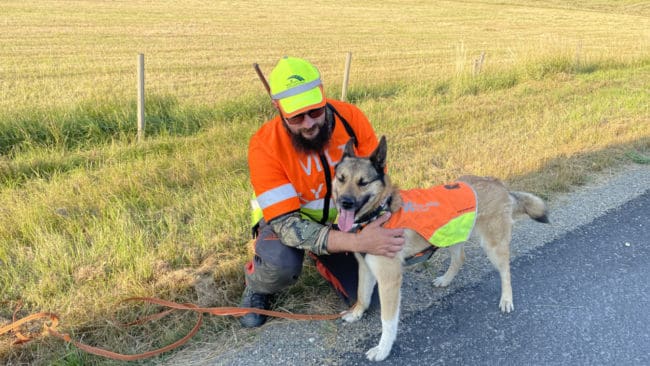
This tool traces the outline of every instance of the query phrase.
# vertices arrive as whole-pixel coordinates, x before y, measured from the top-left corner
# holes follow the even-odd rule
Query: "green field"
[[[122,329],[114,318],[126,321],[157,310],[140,304],[115,304],[130,296],[150,296],[208,306],[237,306],[243,285],[242,267],[249,257],[248,201],[251,195],[246,158],[248,138],[274,112],[251,65],[257,61],[267,74],[282,55],[302,56],[320,67],[329,97],[340,97],[346,53],[353,53],[348,98],[367,114],[379,134],[388,136],[390,169],[394,181],[404,188],[437,184],[467,173],[498,176],[514,188],[532,191],[549,200],[588,181],[590,175],[626,164],[650,163],[650,1],[485,0],[481,1],[273,1],[0,1],[0,311],[0,326],[8,324],[19,300],[25,303],[18,316],[40,311],[56,312],[61,318],[60,329],[83,341],[125,353],[143,352],[174,341],[191,327],[194,316],[179,314],[148,325]],[[13,364],[112,364],[52,338],[39,339],[22,346],[11,346],[11,337],[0,337],[0,360]],[[275,307],[296,312],[329,312],[343,310],[308,261],[300,284],[276,298]],[[209,342],[217,353],[247,341],[256,331],[242,330],[233,318],[209,317],[193,342]],[[137,54],[146,55],[146,140],[136,143]]]

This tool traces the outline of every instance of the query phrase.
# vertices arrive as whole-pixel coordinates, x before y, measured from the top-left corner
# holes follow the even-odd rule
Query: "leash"
[[[88,353],[120,361],[131,361],[149,358],[174,349],[184,344],[198,332],[202,323],[204,314],[241,317],[249,313],[255,313],[280,318],[296,320],[333,320],[339,318],[344,314],[328,314],[324,315],[298,314],[253,308],[231,307],[217,307],[205,308],[189,303],[183,304],[151,297],[133,297],[120,301],[141,301],[169,308],[157,314],[142,318],[123,325],[127,326],[144,323],[148,321],[159,319],[176,310],[192,311],[197,313],[197,320],[194,326],[187,335],[173,343],[158,349],[138,354],[127,355],[88,345],[74,340],[67,334],[58,332],[59,318],[55,313],[43,312],[35,313],[16,321],[16,315],[23,304],[19,302],[14,313],[13,322],[0,328],[0,336],[11,332],[16,338],[12,345],[25,343],[40,336],[50,335],[72,344],[78,348]],[[41,319],[45,319],[42,332],[34,336],[27,336],[19,331],[23,325]]]

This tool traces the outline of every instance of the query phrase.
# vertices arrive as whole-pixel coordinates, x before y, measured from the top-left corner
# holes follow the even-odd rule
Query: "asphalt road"
[[[432,279],[443,273],[449,263],[445,251],[438,251],[427,263],[407,268],[402,289],[402,307],[397,339],[390,356],[383,362],[371,363],[365,359],[365,351],[378,342],[381,326],[378,311],[368,312],[360,321],[349,324],[341,320],[304,322],[273,319],[259,329],[238,331],[219,345],[192,344],[168,357],[164,365],[370,365],[421,365],[425,364],[474,365],[650,365],[650,165],[632,165],[599,174],[579,189],[549,201],[551,225],[546,225],[523,219],[515,225],[511,247],[514,312],[503,315],[498,308],[500,291],[498,275],[476,243],[466,244],[466,261],[460,272],[447,289],[433,287]]]
[[[650,365],[650,191],[584,226],[578,228],[513,262],[513,291],[515,295],[515,312],[501,315],[494,304],[499,295],[499,279],[496,271],[469,288],[461,288],[434,305],[401,321],[398,338],[390,357],[380,364],[415,365]],[[340,356],[340,364],[349,365],[378,364],[366,361],[363,353],[348,353]],[[375,336],[363,342],[363,349],[373,347],[379,339]]]

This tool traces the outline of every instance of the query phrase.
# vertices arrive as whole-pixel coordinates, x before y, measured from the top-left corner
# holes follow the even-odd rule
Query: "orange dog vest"
[[[394,213],[384,227],[391,228],[408,228],[414,230],[436,247],[446,247],[468,240],[475,223],[477,210],[475,191],[469,185],[463,182],[455,182],[450,184],[421,189],[401,190],[400,194],[402,199],[402,206],[400,210]]]

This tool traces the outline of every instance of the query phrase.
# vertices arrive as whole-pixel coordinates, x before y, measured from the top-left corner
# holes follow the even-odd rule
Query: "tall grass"
[[[127,296],[149,295],[210,306],[237,305],[243,284],[242,266],[249,256],[247,143],[250,135],[274,112],[250,66],[256,60],[267,70],[284,53],[307,57],[322,69],[328,95],[337,97],[344,51],[354,51],[349,98],[368,115],[379,134],[387,134],[392,178],[404,188],[440,183],[466,173],[499,176],[514,187],[529,190],[548,198],[586,182],[589,173],[632,161],[646,165],[650,150],[650,63],[647,33],[650,11],[644,2],[495,1],[430,3],[425,1],[389,2],[321,3],[316,10],[300,2],[252,2],[230,5],[199,2],[149,2],[107,3],[87,1],[7,2],[0,4],[0,22],[8,26],[0,39],[0,83],[0,303],[0,324],[7,322],[18,299],[26,303],[22,313],[50,310],[61,315],[64,331],[118,351],[135,353],[164,344],[187,329],[193,318],[187,314],[125,332],[110,319],[114,316],[130,319],[155,310],[151,307],[114,305]],[[106,362],[54,341],[38,341],[24,347],[11,347],[4,338],[0,344],[0,357],[14,363],[81,364]],[[278,296],[275,305],[295,311],[322,312],[339,305],[307,261],[299,284]],[[135,54],[145,51],[147,67],[146,141],[135,142]],[[251,336],[230,319],[210,319],[198,337],[230,347],[237,342],[221,334],[236,334],[239,340]],[[485,59],[477,71],[475,60],[485,50]]]

